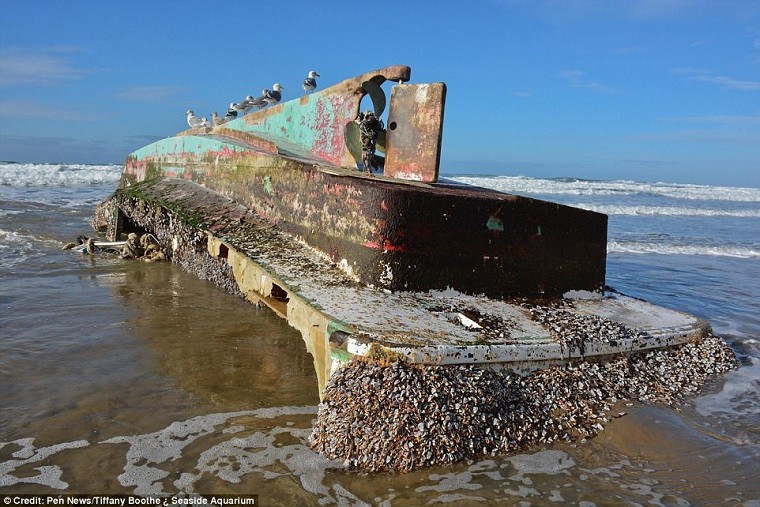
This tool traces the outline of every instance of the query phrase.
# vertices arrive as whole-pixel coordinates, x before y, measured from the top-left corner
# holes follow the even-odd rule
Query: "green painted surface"
[[[345,146],[345,125],[354,119],[360,98],[352,96],[325,92],[315,93],[282,103],[262,111],[261,114],[253,113],[226,123],[225,128],[248,133],[273,142],[281,149],[302,156],[312,156],[336,166],[344,166]]]
[[[200,160],[204,157],[213,156],[218,153],[237,153],[247,151],[244,147],[231,142],[227,142],[203,136],[187,135],[189,136],[178,136],[166,138],[155,142],[135,151],[131,155],[136,160],[140,161],[151,158],[160,157],[182,158],[190,154]]]
[[[351,354],[346,351],[338,349],[331,349],[331,360],[346,364],[350,362],[351,358]]]
[[[328,338],[336,331],[341,331],[349,334],[353,334],[354,330],[347,325],[337,321],[332,321],[328,324],[327,331]]]
[[[315,127],[315,120],[319,108],[329,108],[330,114],[334,114],[333,108],[329,101],[315,94],[306,97],[303,101],[289,101],[278,105],[283,110],[278,114],[270,115],[255,123],[249,124],[244,120],[230,122],[227,127],[255,134],[264,134],[267,139],[283,139],[308,148],[314,146],[317,137],[321,134]]]
[[[271,196],[275,195],[274,194],[274,190],[272,184],[271,177],[270,175],[266,175],[263,179],[264,189],[267,194]]]
[[[504,231],[504,227],[503,223],[500,219],[493,217],[489,217],[488,221],[487,221],[486,225],[489,230],[494,230],[503,232]]]

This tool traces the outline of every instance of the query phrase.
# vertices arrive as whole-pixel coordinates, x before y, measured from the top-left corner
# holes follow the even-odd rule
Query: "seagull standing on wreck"
[[[212,117],[212,122],[214,126],[219,126],[225,123],[225,119],[219,116],[218,115],[216,111],[213,111],[211,115]]]
[[[250,110],[247,99],[244,99],[244,100],[238,103],[232,103],[232,107],[239,113],[243,113],[244,114],[249,110]]]
[[[260,110],[267,105],[265,98],[269,91],[265,89],[260,97],[253,98],[252,96],[249,96],[248,103],[250,106],[256,108],[256,110]]]
[[[235,103],[230,103],[230,105],[226,113],[225,118],[226,122],[236,118],[238,113],[236,109],[234,107]]]
[[[256,99],[251,95],[248,95],[243,103],[245,104],[246,108],[246,112],[250,110],[252,108],[253,104]]]
[[[307,93],[311,93],[316,89],[317,83],[315,77],[322,77],[315,71],[310,71],[306,79],[302,82],[302,87]]]
[[[204,118],[200,118],[196,116],[192,110],[188,110],[186,113],[186,117],[188,125],[192,128],[195,128],[204,126],[207,124],[207,120]]]
[[[273,90],[269,91],[270,90],[265,90],[264,99],[268,105],[272,106],[276,104],[280,101],[282,97],[281,92],[284,89],[280,83],[275,83],[273,86]]]

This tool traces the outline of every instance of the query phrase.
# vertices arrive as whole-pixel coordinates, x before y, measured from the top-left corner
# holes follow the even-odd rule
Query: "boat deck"
[[[215,258],[225,260],[240,290],[252,301],[265,304],[299,330],[315,360],[321,388],[330,372],[353,355],[384,354],[414,362],[438,364],[480,363],[528,370],[577,358],[590,358],[674,345],[701,337],[709,331],[708,324],[696,317],[612,292],[603,295],[581,292],[558,299],[541,301],[520,299],[508,301],[468,295],[452,290],[420,292],[392,292],[365,286],[356,281],[349,272],[320,252],[258,217],[255,213],[218,193],[191,182],[177,179],[164,179],[135,185],[117,190],[117,199],[136,199],[159,207],[207,234],[208,252]]]

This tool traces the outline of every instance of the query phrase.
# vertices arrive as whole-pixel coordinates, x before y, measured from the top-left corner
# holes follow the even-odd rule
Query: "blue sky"
[[[276,2],[271,10],[258,1],[36,1],[0,0],[0,159],[27,162],[121,163],[128,153],[152,141],[186,129],[184,112],[188,107],[205,116],[278,81],[285,86],[284,99],[297,98],[306,71],[318,70],[322,87],[365,72],[397,63],[412,66],[412,82],[446,82],[448,90],[442,152],[443,174],[467,173],[641,180],[760,186],[760,0],[510,0],[342,2]]]

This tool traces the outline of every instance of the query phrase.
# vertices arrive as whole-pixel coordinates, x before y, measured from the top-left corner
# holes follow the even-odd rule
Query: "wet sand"
[[[166,493],[187,492],[259,494],[263,505],[317,505],[323,503],[409,505],[451,501],[456,505],[526,501],[535,504],[590,501],[602,506],[623,502],[701,505],[759,499],[757,446],[737,445],[706,425],[710,421],[688,406],[681,409],[636,404],[619,407],[628,414],[612,421],[600,435],[583,443],[560,443],[444,467],[433,467],[402,474],[365,474],[346,471],[341,460],[329,460],[310,449],[308,438],[316,418],[318,399],[314,367],[298,333],[266,309],[258,309],[168,264],[148,264],[105,259],[88,260],[61,253],[55,259],[61,266],[40,279],[29,273],[3,278],[3,351],[0,401],[0,493]],[[720,381],[710,388],[719,393]]]

